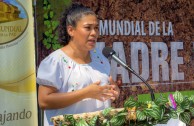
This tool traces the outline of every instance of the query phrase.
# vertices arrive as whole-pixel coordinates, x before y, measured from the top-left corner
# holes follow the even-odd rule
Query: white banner
[[[35,57],[35,51],[34,26],[34,22],[32,8],[32,0],[0,0],[0,125],[5,126],[37,126],[38,124],[37,105],[36,86]]]

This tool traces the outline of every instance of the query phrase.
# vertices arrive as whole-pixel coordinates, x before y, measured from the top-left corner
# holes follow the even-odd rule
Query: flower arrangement
[[[191,120],[194,116],[194,95],[190,96],[191,97],[183,96],[180,92],[176,91],[174,94],[170,94],[167,99],[162,95],[154,101],[148,101],[144,102],[138,101],[131,97],[125,101],[124,106],[124,108],[115,109],[113,108],[108,108],[101,111],[90,113],[86,113],[74,115],[65,115],[58,117],[53,117],[51,120],[56,124],[54,125],[67,126],[130,126],[128,125],[135,126],[150,126],[158,124],[166,124],[171,118],[176,119],[178,118],[180,120],[186,124],[189,125]]]

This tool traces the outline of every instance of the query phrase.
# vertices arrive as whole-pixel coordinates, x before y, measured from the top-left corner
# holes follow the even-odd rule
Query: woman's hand
[[[87,97],[89,98],[93,98],[98,100],[103,101],[110,99],[112,99],[112,97],[115,97],[115,91],[112,89],[115,89],[115,85],[109,85],[109,84],[102,86],[100,86],[100,81],[98,81],[86,87],[86,88],[84,89],[88,91],[88,93]]]
[[[118,99],[118,98],[120,94],[120,90],[117,85],[112,78],[112,76],[109,77],[110,86],[111,84],[113,88],[111,89],[113,92],[113,97],[110,98],[113,100],[113,101],[117,99]]]

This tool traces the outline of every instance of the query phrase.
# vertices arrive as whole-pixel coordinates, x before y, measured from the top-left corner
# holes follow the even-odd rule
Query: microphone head
[[[115,53],[114,49],[113,51],[111,47],[104,47],[102,51],[103,55],[107,58],[108,58],[113,55],[115,54]]]

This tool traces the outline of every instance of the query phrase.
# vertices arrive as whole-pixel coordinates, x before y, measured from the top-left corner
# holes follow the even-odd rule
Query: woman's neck
[[[87,50],[85,50],[78,48],[72,44],[69,43],[69,44],[63,47],[62,50],[71,58],[78,63],[82,64],[86,64],[91,62],[90,52]]]

